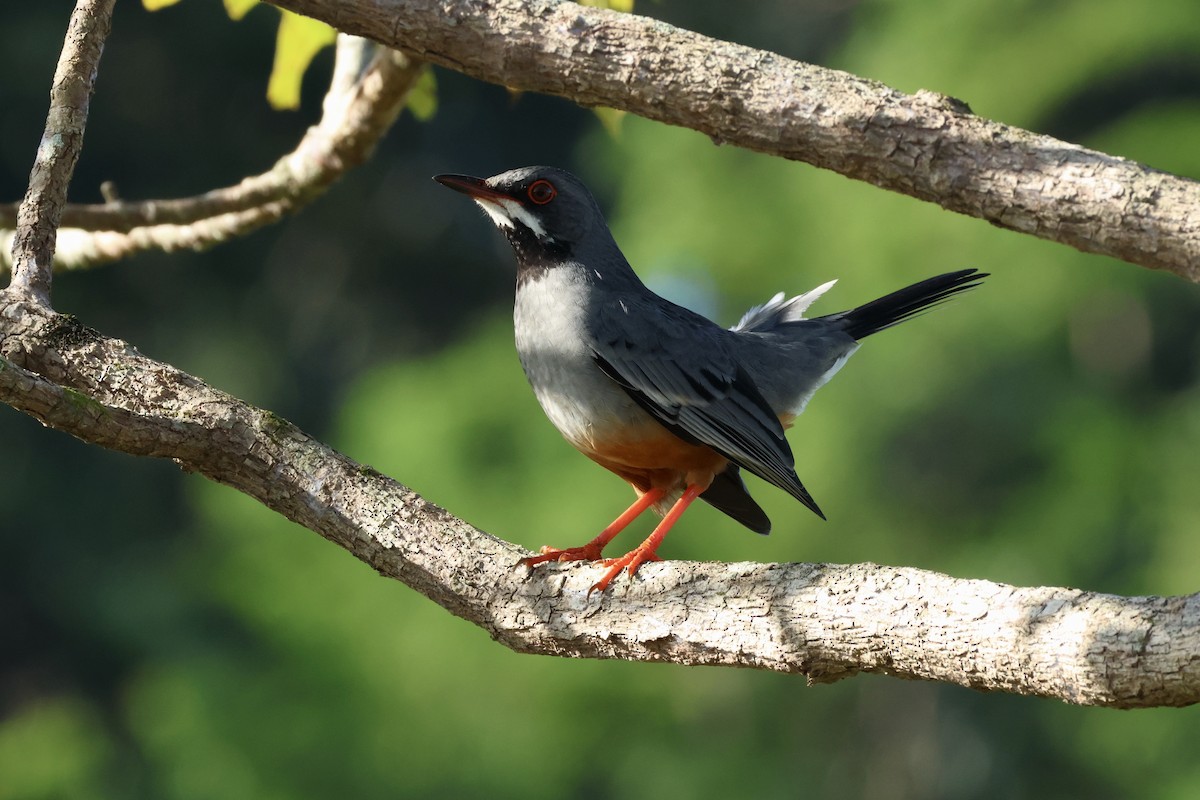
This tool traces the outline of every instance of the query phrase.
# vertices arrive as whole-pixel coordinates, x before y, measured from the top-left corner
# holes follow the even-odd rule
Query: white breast
[[[581,450],[590,451],[594,433],[611,427],[621,420],[638,419],[645,413],[595,365],[584,322],[586,309],[592,289],[578,272],[568,267],[558,267],[525,281],[518,287],[514,313],[517,352],[527,377],[544,412],[565,438]]]

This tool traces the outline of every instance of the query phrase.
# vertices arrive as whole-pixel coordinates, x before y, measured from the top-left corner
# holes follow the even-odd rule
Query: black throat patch
[[[517,281],[518,285],[538,278],[570,258],[571,251],[569,246],[550,240],[539,239],[530,228],[518,221],[514,221],[513,226],[502,229],[514,252],[517,262]]]

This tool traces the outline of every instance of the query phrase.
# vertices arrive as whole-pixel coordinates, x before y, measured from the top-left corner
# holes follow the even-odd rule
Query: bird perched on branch
[[[803,313],[833,282],[787,300],[782,293],[750,311],[730,330],[654,294],[638,278],[613,239],[598,205],[580,179],[563,170],[540,166],[512,170],[484,179],[460,175],[437,175],[435,181],[471,197],[506,236],[516,256],[515,340],[521,363],[542,409],[565,438],[585,455],[631,484],[638,500],[586,545],[562,549],[547,547],[523,563],[602,559],[602,549],[637,516],[652,507],[664,518],[644,542],[621,558],[604,560],[608,570],[591,589],[603,591],[623,569],[632,576],[645,561],[658,560],[657,547],[688,506],[698,497],[758,533],[769,533],[771,521],[748,493],[740,472],[744,469],[787,492],[824,519],[822,512],[796,475],[793,455],[784,433],[811,398],[844,364],[863,338],[899,323],[974,285],[987,276],[970,269],[930,278],[848,311],[807,319]]]

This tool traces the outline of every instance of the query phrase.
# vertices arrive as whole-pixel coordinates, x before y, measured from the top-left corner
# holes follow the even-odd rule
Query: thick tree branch
[[[806,162],[1018,231],[1200,281],[1200,184],[1121,159],[977,117],[962,102],[926,91],[909,97],[880,83],[682,30],[651,19],[547,0],[271,0],[274,4],[475,77],[517,89],[563,96],[584,105],[604,105],[705,133],[716,141]]]
[[[9,289],[49,306],[56,235],[71,176],[81,150],[89,106],[104,42],[110,29],[114,0],[79,0],[71,18],[51,90],[50,110],[32,170],[28,189],[19,209],[17,232],[11,243],[13,274]]]
[[[1200,701],[1200,596],[1126,598],[1058,588],[1019,588],[978,580],[961,580],[921,570],[872,565],[653,563],[603,597],[588,594],[599,573],[596,567],[554,565],[529,572],[515,565],[528,552],[469,526],[392,480],[341,455],[286,422],[62,316],[25,301],[11,300],[0,305],[0,400],[80,439],[134,454],[173,458],[183,467],[231,486],[336,543],[387,576],[399,579],[517,651],[570,656],[735,666],[803,673],[813,682],[831,682],[864,671],[1115,707],[1180,706]]]
[[[310,204],[349,170],[365,162],[394,122],[423,67],[419,61],[382,47],[362,73],[363,39],[342,35],[338,40],[334,74],[319,123],[308,130],[296,149],[278,160],[268,172],[246,178],[234,186],[217,189],[190,198],[66,206],[63,216],[56,266],[70,269],[108,263],[145,250],[202,250],[271,223]],[[12,219],[13,208],[0,207],[0,229]],[[0,248],[6,237],[0,231]]]

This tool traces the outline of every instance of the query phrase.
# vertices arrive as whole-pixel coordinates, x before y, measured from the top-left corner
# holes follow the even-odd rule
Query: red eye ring
[[[527,190],[527,195],[532,202],[538,205],[543,205],[548,203],[556,197],[557,190],[548,180],[540,179],[531,184]]]

